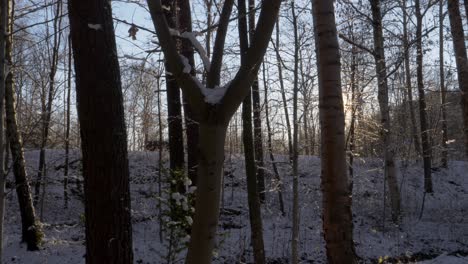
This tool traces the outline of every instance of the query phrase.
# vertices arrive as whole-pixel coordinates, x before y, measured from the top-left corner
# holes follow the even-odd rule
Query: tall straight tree
[[[421,10],[420,0],[415,0],[416,22],[416,49],[417,77],[417,83],[419,99],[418,100],[419,104],[420,122],[423,156],[424,178],[424,184],[425,192],[430,193],[434,192],[433,191],[431,173],[431,158],[432,158],[429,133],[429,128],[427,118],[425,95],[424,87],[423,72],[423,60],[422,37],[422,28],[423,18],[425,14],[429,9],[430,5],[427,6],[425,10]]]
[[[322,173],[321,172],[323,199],[323,226],[327,252],[328,263],[334,264],[357,263],[353,241],[353,226],[351,208],[351,195],[349,191],[346,160],[344,130],[345,125],[341,83],[341,70],[339,48],[334,10],[334,5],[332,1],[312,0],[317,58],[319,97],[322,155],[321,163]]]
[[[264,166],[264,159],[262,130],[261,109],[260,98],[259,85],[258,78],[256,78],[252,86],[252,95],[253,117],[254,144],[255,155],[257,185],[260,201],[263,203],[265,199],[265,181],[264,177],[265,173]],[[249,13],[248,17],[249,38],[253,40],[253,36],[255,29],[255,0],[248,0],[248,7]]]
[[[90,264],[115,263],[133,264],[132,239],[132,231],[130,214],[129,169],[128,165],[127,140],[120,75],[112,17],[111,2],[106,0],[70,0],[68,4],[74,62],[76,75],[76,85],[78,113],[81,130],[84,184],[85,188],[86,240],[86,262]]]
[[[445,0],[440,0],[439,3],[439,70],[441,110],[442,118],[441,122],[442,132],[442,138],[441,147],[442,145],[441,159],[442,167],[447,168],[448,166],[448,151],[447,147],[448,135],[447,119],[446,102],[446,94],[447,94],[445,82],[444,52],[444,20],[445,16],[444,9]],[[465,0],[465,5],[467,2]]]
[[[251,234],[254,256],[255,263],[260,264],[265,263],[265,256],[262,221],[260,203],[259,190],[257,182],[257,168],[254,138],[252,132],[252,90],[245,98],[242,104],[242,113],[243,133],[242,133],[244,149],[246,173],[247,178],[248,198],[249,214],[251,230]],[[238,0],[239,20],[238,24],[239,32],[239,37],[241,53],[241,63],[245,62],[249,43],[246,14],[246,0]],[[254,80],[252,87],[253,90],[256,82]],[[254,35],[250,34],[250,41]]]
[[[183,132],[182,119],[182,112],[180,94],[180,90],[174,77],[172,74],[166,74],[167,109],[168,113],[168,124],[169,146],[169,159],[171,175],[174,176],[184,171],[184,164],[185,160],[184,155]],[[177,16],[177,8],[176,1],[170,0],[163,0],[162,4],[168,8],[164,8],[164,14],[168,23],[171,28],[177,28],[176,18]],[[167,63],[169,62],[165,61],[166,67],[168,69]],[[179,48],[181,43],[176,43]],[[171,186],[174,188],[177,186]]]
[[[380,108],[381,122],[381,134],[384,151],[385,173],[385,179],[388,183],[392,210],[392,216],[393,222],[398,222],[400,213],[400,194],[397,181],[397,172],[396,170],[394,145],[392,141],[391,125],[389,103],[386,62],[385,58],[383,28],[382,21],[381,0],[369,0],[371,5],[374,43],[373,55],[376,65],[376,70],[378,86],[378,99]]]
[[[462,106],[464,127],[465,147],[465,156],[468,157],[468,62],[463,25],[460,13],[459,4],[459,0],[448,0],[448,11],[451,29],[451,31],[456,60],[458,79],[459,88],[462,94],[462,98],[461,102]]]
[[[194,119],[194,112],[188,103],[188,99],[184,97],[184,108],[185,126],[187,145],[187,162],[188,176],[191,180],[193,185],[196,185],[197,179],[198,150],[198,123]],[[177,0],[177,5],[179,12],[177,17],[178,27],[181,32],[192,32],[192,26],[191,9],[189,0]],[[188,59],[192,69],[192,74],[195,74],[194,50],[189,40],[183,38],[181,45],[181,53]]]
[[[219,213],[222,169],[224,160],[224,146],[227,128],[230,120],[243,100],[249,93],[252,84],[256,77],[264,55],[266,51],[279,10],[281,0],[262,1],[260,13],[254,36],[245,54],[245,58],[234,78],[224,86],[220,86],[220,76],[223,59],[225,40],[234,0],[226,0],[223,4],[216,35],[210,67],[206,67],[207,73],[206,86],[202,85],[200,81],[192,76],[185,62],[186,57],[181,57],[174,43],[170,28],[163,14],[163,7],[160,0],[148,0],[148,5],[161,47],[169,66],[168,70],[173,74],[195,113],[195,117],[199,124],[200,153],[199,157],[197,191],[196,195],[197,199],[195,213],[186,261],[188,264],[195,263],[211,263]]]
[[[42,232],[40,224],[37,221],[32,199],[31,193],[26,170],[21,135],[18,128],[17,122],[14,95],[15,97],[13,71],[9,71],[6,76],[5,89],[5,108],[6,116],[7,136],[12,156],[13,166],[13,172],[15,179],[16,192],[18,199],[21,218],[22,236],[22,241],[26,243],[28,250],[38,250],[41,243]],[[10,67],[13,65],[12,57],[13,45],[13,36],[9,34],[6,40],[6,51],[5,58]],[[8,32],[13,32],[13,16],[11,16],[8,25]],[[8,6],[7,9],[12,7]]]

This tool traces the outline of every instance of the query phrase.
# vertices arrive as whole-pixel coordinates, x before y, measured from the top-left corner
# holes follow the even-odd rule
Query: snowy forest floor
[[[421,219],[419,219],[423,196],[423,176],[422,167],[419,163],[406,166],[400,164],[399,177],[402,199],[402,220],[399,226],[392,225],[388,202],[384,213],[384,189],[382,161],[377,159],[362,159],[356,161],[353,194],[354,239],[357,253],[363,263],[379,263],[379,259],[389,263],[414,263],[468,263],[468,162],[451,161],[447,170],[441,169],[433,173],[434,194],[426,195],[425,208]],[[84,263],[85,243],[83,202],[79,193],[71,191],[68,209],[64,209],[63,190],[63,174],[64,152],[60,150],[47,150],[47,180],[45,200],[42,210],[39,205],[36,212],[44,225],[45,242],[41,251],[27,252],[24,244],[20,244],[20,219],[16,194],[12,188],[7,189],[3,263],[47,263],[51,264]],[[157,176],[158,153],[154,152],[132,152],[129,156],[130,162],[134,257],[136,263],[165,263],[167,242],[159,240]],[[225,167],[233,171],[233,176],[226,176],[224,180],[224,192],[218,232],[218,245],[216,263],[252,263],[252,255],[243,156],[226,157]],[[324,243],[322,236],[320,176],[320,159],[316,157],[300,156],[300,263],[326,263]],[[285,217],[280,214],[278,194],[271,177],[267,177],[266,201],[262,208],[263,223],[266,255],[269,263],[288,263],[291,233],[292,182],[285,156],[276,156],[284,186]],[[29,178],[35,178],[38,161],[38,151],[25,151]],[[81,174],[79,162],[70,165],[70,189],[76,189],[76,176]],[[79,151],[72,151],[70,161],[79,160]],[[182,264],[184,252],[178,258]],[[12,180],[11,171],[8,180]]]

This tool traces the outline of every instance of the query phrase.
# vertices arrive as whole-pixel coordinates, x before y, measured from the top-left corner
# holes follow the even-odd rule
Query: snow
[[[100,24],[94,24],[88,23],[88,26],[89,28],[97,31],[102,29],[102,25]]]
[[[226,92],[229,86],[228,83],[227,85],[221,86],[222,87],[217,86],[213,89],[201,86],[201,90],[205,97],[205,102],[214,105],[220,103]]]
[[[188,58],[184,57],[186,56],[180,55],[180,57],[182,61],[184,67],[183,69],[183,73],[190,74],[190,73],[192,69],[192,68],[189,62]]]
[[[353,194],[354,238],[357,254],[363,259],[361,263],[377,263],[378,259],[423,256],[409,263],[434,264],[453,264],[468,263],[468,176],[468,162],[450,161],[448,170],[442,169],[433,173],[434,194],[427,195],[423,217],[419,220],[423,191],[423,172],[421,163],[404,165],[399,162],[399,180],[402,185],[402,221],[400,226],[392,225],[388,204],[383,222],[383,176],[380,159],[367,158],[356,161]],[[45,242],[41,251],[28,252],[25,245],[20,243],[20,219],[16,194],[11,188],[7,188],[3,263],[20,263],[37,264],[41,263],[56,264],[68,263],[73,264],[84,263],[85,246],[82,194],[71,190],[68,210],[63,208],[63,169],[55,170],[56,166],[64,164],[63,150],[47,150],[47,191],[43,215]],[[129,157],[130,167],[133,234],[135,263],[165,263],[166,243],[159,240],[159,210],[157,206],[160,194],[158,190],[158,152],[130,152]],[[224,185],[218,233],[215,263],[253,263],[252,254],[243,155],[226,153]],[[320,178],[320,158],[311,156],[299,156],[300,221],[299,254],[301,263],[327,263],[322,235]],[[289,263],[291,230],[292,194],[292,180],[287,155],[277,155],[276,159],[284,185],[285,217],[279,210],[277,182],[273,180],[270,163],[266,162],[265,166],[268,170],[266,177],[266,201],[262,208],[265,248],[269,263]],[[37,149],[25,152],[29,176],[34,178],[39,156]],[[80,179],[80,163],[75,163],[70,169],[70,176],[74,178],[68,183],[71,189],[76,190],[75,179]],[[71,161],[79,158],[79,151],[71,151]],[[163,189],[167,187],[167,180],[163,173]],[[186,251],[182,251],[177,259],[183,259]],[[12,181],[11,171],[6,180]],[[167,200],[167,193],[160,200]],[[40,207],[36,212],[40,216]],[[168,160],[167,153],[163,159]]]
[[[210,72],[211,66],[210,59],[209,59],[205,50],[201,44],[196,38],[196,33],[198,32],[183,32],[180,36],[189,40],[192,44],[202,60],[205,68],[207,72]]]

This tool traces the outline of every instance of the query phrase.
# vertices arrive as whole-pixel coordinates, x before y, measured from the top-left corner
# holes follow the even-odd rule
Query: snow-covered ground
[[[448,170],[441,169],[433,173],[434,194],[427,195],[423,215],[419,220],[423,195],[423,174],[420,163],[400,167],[399,179],[401,186],[403,216],[400,227],[391,224],[388,203],[384,210],[384,190],[382,164],[379,159],[365,159],[357,161],[355,168],[353,201],[354,233],[357,254],[362,258],[362,263],[379,263],[379,260],[393,264],[398,260],[413,263],[418,260],[425,264],[433,263],[448,264],[468,263],[468,162],[451,161]],[[62,150],[47,150],[47,184],[44,206],[36,209],[44,224],[45,242],[41,251],[29,253],[20,242],[20,221],[15,191],[7,188],[4,246],[4,263],[47,263],[51,264],[84,263],[84,240],[83,205],[78,192],[72,192],[68,209],[63,208],[63,169],[55,169],[64,163]],[[130,152],[134,255],[135,263],[165,263],[165,242],[161,243],[159,236],[157,188],[158,156],[155,152]],[[218,245],[216,263],[252,263],[245,176],[243,170],[243,156],[233,156],[226,159],[226,168],[232,168],[233,176],[227,175],[224,180],[223,200],[219,226]],[[300,252],[301,263],[326,263],[322,235],[320,177],[320,158],[302,156],[300,160]],[[271,175],[267,177],[268,190],[263,210],[265,249],[269,263],[287,263],[290,253],[292,188],[286,157],[277,156],[284,185],[284,198],[286,213],[283,217],[279,209],[278,190],[274,186]],[[26,158],[30,177],[35,178],[38,159],[38,151],[26,151]],[[75,178],[80,172],[77,162],[71,165],[71,176]],[[71,162],[79,158],[79,151],[72,151]],[[76,190],[75,180],[71,179],[69,187]],[[183,251],[180,257],[182,263]]]

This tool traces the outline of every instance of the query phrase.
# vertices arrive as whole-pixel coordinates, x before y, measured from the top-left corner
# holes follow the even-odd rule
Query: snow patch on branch
[[[183,73],[185,73],[190,74],[190,73],[192,69],[192,67],[190,66],[188,58],[184,57],[186,56],[180,55],[180,57],[184,66]]]
[[[200,56],[205,67],[206,71],[210,72],[211,64],[206,52],[206,51],[201,44],[196,38],[197,32],[183,32],[180,36],[189,40],[192,44],[197,52]]]
[[[214,88],[209,88],[202,86],[200,86],[202,93],[205,97],[204,100],[205,102],[213,105],[218,104],[220,103],[224,96],[228,88],[230,83],[225,84],[227,85],[221,86],[217,86]]]

